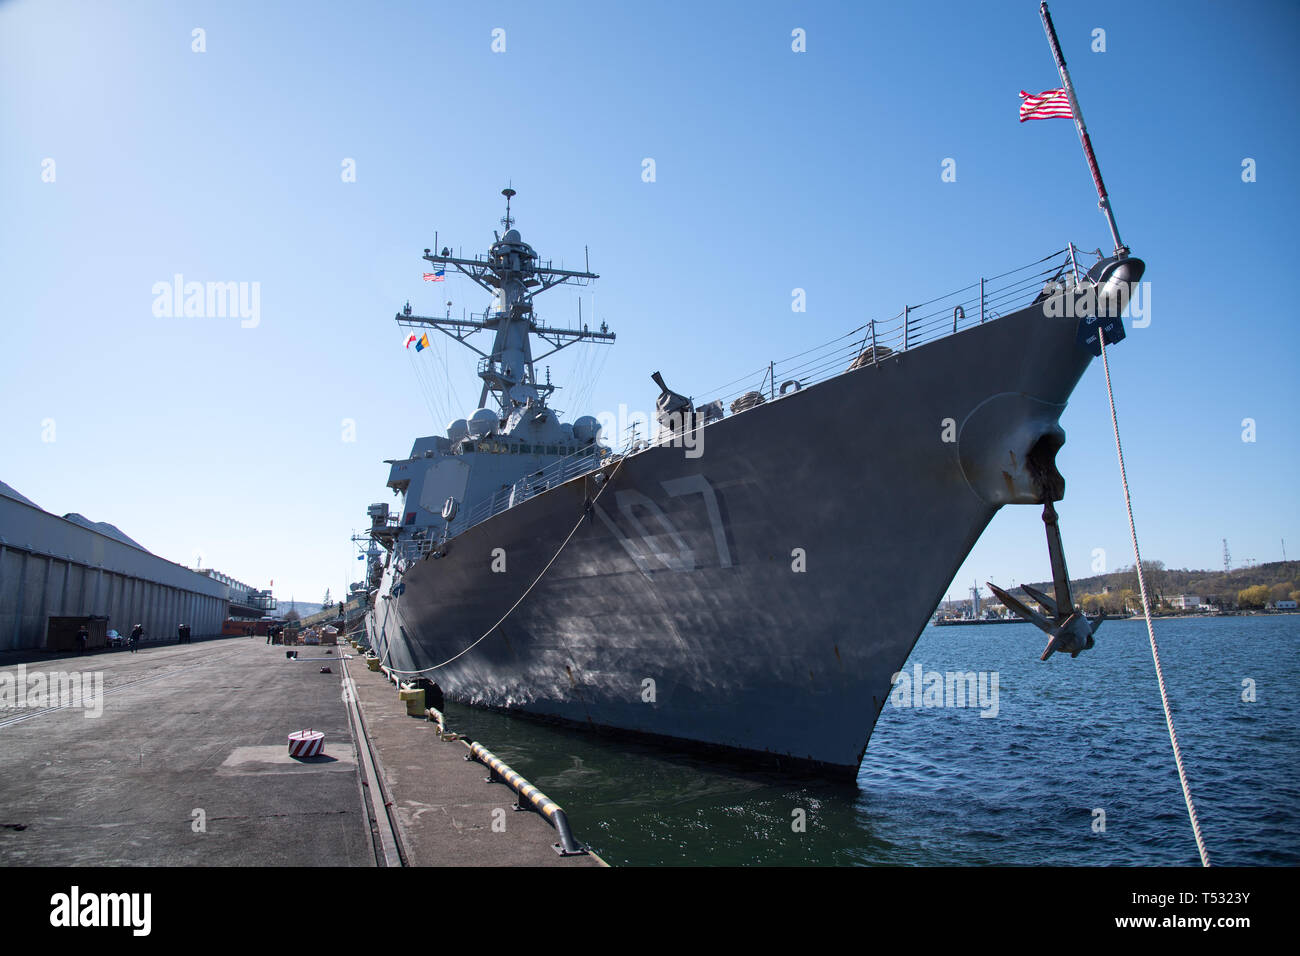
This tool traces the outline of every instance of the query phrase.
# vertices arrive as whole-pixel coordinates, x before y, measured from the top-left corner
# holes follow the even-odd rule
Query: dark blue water
[[[451,706],[451,725],[482,741],[566,808],[577,834],[612,864],[1195,865],[1199,862],[1173,760],[1143,622],[1108,622],[1099,631],[1097,648],[1073,660],[1058,656],[1038,662],[1044,638],[1031,626],[926,629],[907,666],[920,662],[925,670],[996,671],[999,676],[998,715],[984,719],[977,708],[898,708],[885,706],[855,786],[748,773],[707,760]],[[1212,862],[1218,865],[1300,864],[1300,616],[1156,621],[1158,640],[1182,750]],[[1243,679],[1255,681],[1256,702],[1242,701]],[[1093,832],[1096,809],[1105,810],[1105,832]],[[795,810],[803,811],[807,830],[794,833]]]

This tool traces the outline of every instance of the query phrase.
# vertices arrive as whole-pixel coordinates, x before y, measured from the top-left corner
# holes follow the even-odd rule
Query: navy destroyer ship
[[[613,343],[609,328],[550,326],[534,310],[537,296],[559,285],[591,283],[597,274],[556,268],[523,239],[506,200],[505,228],[485,254],[463,259],[446,247],[424,251],[428,264],[466,276],[492,298],[484,313],[459,319],[421,316],[404,307],[395,320],[419,334],[445,334],[478,353],[479,408],[438,434],[417,438],[408,457],[391,461],[387,484],[399,502],[370,505],[368,641],[395,674],[432,680],[450,700],[596,728],[607,728],[839,776],[854,776],[892,684],[955,574],[996,512],[1006,505],[1042,506],[1056,594],[1029,593],[1042,612],[995,587],[1004,602],[1050,635],[1045,655],[1091,648],[1096,625],[1074,609],[1054,505],[1065,493],[1054,459],[1065,438],[1059,419],[1076,384],[1104,343],[1123,338],[1120,313],[1145,266],[1122,243],[1097,178],[1116,252],[1088,264],[1072,244],[1029,264],[857,328],[783,362],[769,362],[728,393],[704,392],[702,401],[671,389],[656,370],[658,432],[615,447],[590,414],[568,420],[552,403],[555,386],[535,373],[534,340],[552,353],[576,342]]]
[[[613,450],[590,414],[566,423],[550,403],[554,386],[535,375],[534,337],[556,349],[577,341],[613,342],[609,329],[552,327],[536,316],[533,299],[549,288],[598,276],[554,268],[526,243],[507,212],[505,233],[476,259],[426,251],[427,262],[460,271],[492,294],[486,314],[464,319],[418,316],[406,307],[395,318],[400,325],[439,330],[463,343],[474,332],[491,333],[492,345],[478,361],[481,407],[440,434],[418,438],[405,459],[391,461],[387,485],[401,502],[371,504],[369,642],[396,673],[427,677],[456,701],[732,750],[834,773],[854,774],[891,685],[954,575],[995,513],[1004,505],[1046,505],[1053,575],[1066,581],[1052,505],[1065,491],[1053,460],[1065,437],[1058,418],[1093,356],[1080,340],[1087,303],[1121,298],[1139,259],[1110,257],[1084,272],[1073,247],[885,322],[870,322],[827,345],[766,368],[734,401],[697,403],[659,383],[657,435]],[[1075,653],[1093,639],[1072,624],[1052,639]],[[1048,610],[1064,624],[1074,606],[1067,600]]]

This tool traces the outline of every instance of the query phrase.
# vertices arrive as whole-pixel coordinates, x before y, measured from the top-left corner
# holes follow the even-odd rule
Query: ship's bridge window
[[[532,450],[531,446],[527,444],[520,444],[520,454],[531,454]]]
[[[546,450],[546,454],[551,455],[557,455],[558,453],[556,446],[547,446]]]

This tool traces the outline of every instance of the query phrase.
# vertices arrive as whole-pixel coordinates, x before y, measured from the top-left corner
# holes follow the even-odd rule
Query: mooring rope
[[[536,586],[565,549],[603,493],[612,483],[626,457],[620,458],[615,467],[598,490],[556,552],[528,587],[502,617],[477,639],[451,658],[439,664],[413,671],[388,668],[391,673],[407,676],[417,675],[442,668],[463,656],[484,640],[510,616]],[[385,650],[384,663],[388,660],[391,651],[392,641],[388,639]]]
[[[1118,459],[1142,602],[1164,714],[1182,790],[1202,865],[1209,868],[1210,861],[1198,818],[1175,729],[1153,625],[1140,554],[1118,425],[1104,335],[1099,324],[1098,333]]]

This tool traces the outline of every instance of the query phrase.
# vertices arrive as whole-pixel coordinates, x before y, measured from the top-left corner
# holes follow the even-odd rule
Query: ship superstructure
[[[468,259],[453,256],[450,249],[424,250],[424,260],[443,269],[452,267],[491,295],[491,304],[484,313],[464,318],[417,316],[408,303],[396,317],[401,326],[438,330],[476,353],[482,387],[476,412],[448,424],[446,434],[417,438],[408,459],[390,460],[389,488],[404,498],[401,514],[391,516],[384,502],[369,509],[375,538],[391,548],[402,541],[398,556],[404,560],[465,528],[475,508],[480,515],[514,505],[546,486],[556,474],[571,475],[592,469],[608,451],[597,443],[599,424],[589,415],[566,423],[549,402],[557,386],[536,375],[536,363],[577,342],[612,343],[616,337],[603,322],[598,329],[548,326],[534,312],[534,297],[558,285],[583,285],[598,278],[593,272],[558,269],[540,257],[515,228],[509,204],[516,191],[506,188],[505,234],[498,234],[487,254]],[[480,331],[491,334],[490,351],[481,350],[472,337]],[[533,355],[533,336],[550,346],[542,355]]]

